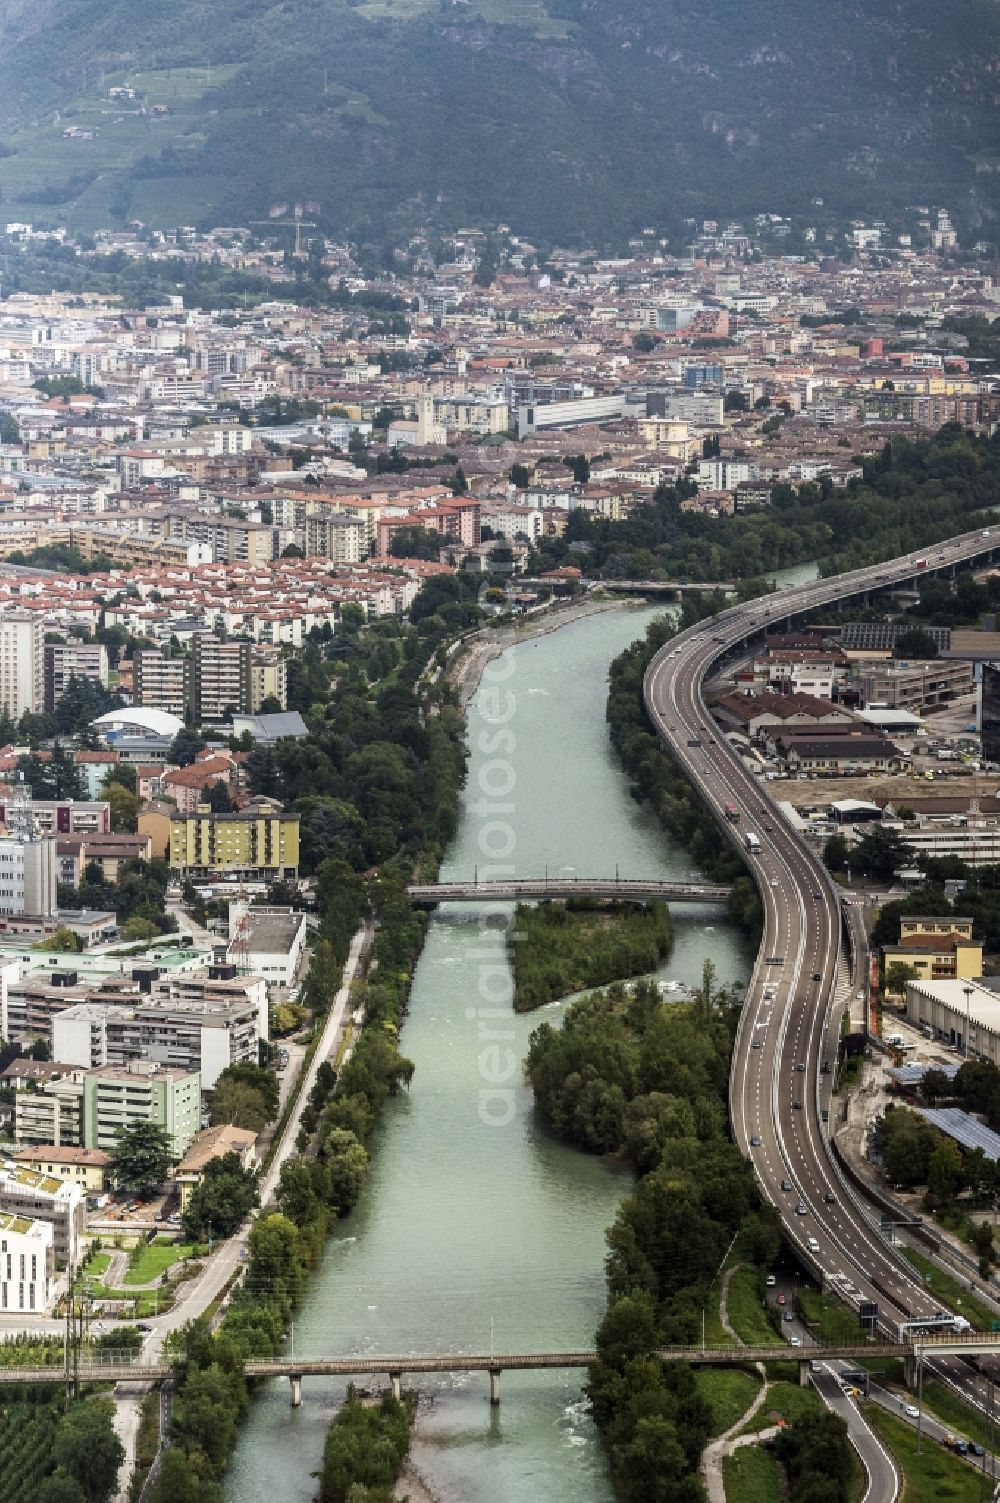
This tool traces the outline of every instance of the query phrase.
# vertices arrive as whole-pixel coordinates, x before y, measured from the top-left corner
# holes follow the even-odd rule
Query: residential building
[[[324,511],[306,515],[304,526],[305,553],[310,556],[320,556],[342,564],[357,564],[368,554],[368,526],[365,519],[324,509]]]
[[[50,1224],[6,1212],[0,1215],[0,1313],[24,1312],[41,1315],[46,1312],[51,1296],[51,1286],[54,1270],[53,1229]]]
[[[108,1153],[113,1152],[120,1132],[140,1122],[154,1122],[169,1134],[174,1154],[180,1159],[200,1127],[201,1105],[201,1083],[198,1073],[161,1066],[154,1062],[136,1059],[124,1066],[108,1065],[88,1072],[85,1079],[84,1120],[85,1146],[99,1148]]]
[[[265,701],[274,700],[285,710],[287,703],[288,679],[288,661],[277,648],[263,644],[254,644],[250,662],[250,696],[249,711],[258,713]]]
[[[59,1065],[61,1073],[51,1075],[39,1083],[28,1083],[15,1091],[15,1142],[24,1147],[46,1146],[57,1149],[79,1148],[83,1141],[83,1084],[85,1071],[81,1068]]]
[[[183,720],[189,704],[191,664],[187,658],[174,656],[160,648],[143,648],[134,653],[134,701],[137,706],[159,710]]]
[[[233,712],[250,709],[252,643],[243,640],[223,641],[214,636],[202,633],[194,637],[189,679],[190,711],[192,719],[199,724],[211,721],[219,722],[229,720]]]
[[[105,1191],[109,1156],[99,1149],[79,1146],[49,1146],[19,1148],[15,1155],[15,1161],[51,1178],[75,1184],[85,1195],[99,1195]]]
[[[183,878],[203,878],[217,874],[233,874],[246,880],[297,879],[299,857],[299,815],[285,812],[279,802],[258,797],[242,809],[229,814],[214,814],[208,805],[201,805],[192,813],[175,815],[171,820],[169,865]]]
[[[85,1197],[77,1185],[39,1172],[27,1165],[9,1161],[0,1165],[0,1215],[11,1214],[48,1224],[52,1233],[52,1245],[56,1261],[64,1265],[77,1264],[81,1238],[85,1228]]]
[[[251,1172],[257,1168],[256,1144],[257,1136],[254,1132],[227,1124],[220,1124],[197,1133],[172,1176],[179,1189],[181,1212],[185,1210],[193,1190],[200,1182],[207,1164],[216,1159],[235,1153],[245,1171]]]
[[[4,609],[0,614],[0,707],[16,721],[26,712],[39,712],[44,706],[44,619],[42,614],[15,609]]]
[[[264,981],[255,977],[237,978],[234,973],[225,984],[206,983],[204,979],[190,978],[187,986],[180,984],[183,978],[173,978],[156,993],[134,1007],[117,1007],[94,1001],[77,1003],[58,1012],[52,1019],[52,1050],[69,1063],[87,1070],[109,1065],[124,1066],[138,1060],[199,1074],[205,1090],[212,1089],[222,1071],[235,1063],[258,1061],[260,1041],[268,1036],[266,989]]]
[[[111,833],[110,806],[108,802],[62,800],[39,800],[16,793],[6,798],[0,796],[0,824],[19,831],[26,829],[39,836],[68,835],[97,835]]]
[[[289,987],[293,985],[302,959],[307,935],[306,914],[288,910],[253,908],[244,903],[232,902],[229,909],[229,943],[226,953],[227,961],[240,971],[263,977],[269,986]]]
[[[52,711],[72,679],[88,679],[107,689],[109,681],[109,667],[107,647],[102,643],[73,640],[59,642],[44,642],[43,650],[44,710]]]
[[[931,980],[980,977],[983,973],[983,944],[972,938],[973,920],[949,916],[924,918],[907,916],[900,919],[900,937],[898,943],[884,946],[882,952],[885,971],[894,963],[902,963],[912,968],[920,979]]]
[[[5,833],[0,828],[0,914],[11,916],[28,916],[46,919],[54,917],[57,911],[58,857],[56,840],[52,837],[22,838]]]

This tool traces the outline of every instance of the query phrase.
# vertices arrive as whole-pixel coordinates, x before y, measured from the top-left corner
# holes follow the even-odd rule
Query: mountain
[[[991,0],[599,0],[211,0],[159,0],[0,0],[0,216],[91,227],[135,218],[163,227],[184,223],[243,223],[300,200],[327,230],[379,241],[427,221],[445,227],[502,221],[544,242],[562,239],[613,243],[647,225],[678,235],[685,219],[761,212],[889,217],[914,204],[947,205],[960,223],[994,239],[1000,165],[995,92],[1000,53],[1000,7]]]

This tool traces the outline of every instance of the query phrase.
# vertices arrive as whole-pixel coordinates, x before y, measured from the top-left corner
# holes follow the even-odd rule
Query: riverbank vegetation
[[[377,1403],[365,1403],[352,1386],[331,1424],[326,1441],[320,1480],[319,1503],[391,1503],[393,1487],[400,1473],[409,1448],[409,1432],[414,1406],[411,1402],[398,1400],[385,1392]]]
[[[774,485],[769,506],[718,518],[680,509],[682,501],[695,492],[693,481],[658,487],[652,502],[620,521],[595,517],[581,509],[570,514],[564,535],[538,543],[538,572],[567,562],[579,564],[582,551],[588,573],[608,578],[754,581],[786,567],[820,559],[822,573],[834,573],[891,558],[977,526],[994,504],[1000,481],[1000,442],[968,433],[956,424],[947,424],[932,437],[918,439],[894,438],[875,456],[863,460],[863,477],[838,490],[829,479],[796,487]]]
[[[740,854],[724,840],[713,817],[706,811],[693,787],[661,748],[646,714],[641,690],[645,671],[656,652],[676,634],[673,620],[666,615],[650,624],[645,637],[630,645],[610,666],[607,713],[612,743],[630,779],[634,796],[650,805],[663,827],[688,850],[696,864],[712,881],[733,884],[728,907],[734,919],[750,932],[759,929],[761,913],[758,891],[747,874]],[[682,612],[681,626],[689,624],[715,609],[715,597],[704,598],[689,597]]]
[[[175,1337],[175,1389],[172,1442],[151,1493],[152,1503],[221,1503],[221,1482],[250,1399],[241,1360],[276,1355],[332,1225],[352,1209],[364,1184],[375,1126],[388,1099],[406,1087],[413,1069],[399,1048],[399,1034],[426,919],[409,904],[405,886],[417,873],[432,875],[457,822],[458,796],[465,772],[464,721],[448,686],[425,689],[420,678],[441,641],[478,616],[478,607],[455,587],[432,580],[413,607],[414,623],[376,622],[366,631],[350,615],[336,641],[320,634],[290,666],[290,693],[310,724],[311,737],[250,754],[254,791],[281,797],[302,814],[303,868],[314,875],[319,926],[302,995],[318,1031],[333,1004],[353,936],[366,920],[377,926],[354,1007],[364,1021],[341,1070],[324,1060],[301,1117],[296,1156],[283,1163],[274,1206],[256,1218],[248,1236],[244,1278],[233,1290],[217,1335],[202,1317]]]
[[[0,1497],[7,1503],[109,1503],[125,1451],[113,1427],[113,1404],[107,1397],[87,1397],[74,1400],[64,1412],[62,1398],[53,1389],[13,1390],[0,1407]]]
[[[646,904],[608,903],[575,899],[566,902],[546,901],[536,905],[518,905],[511,925],[509,945],[514,978],[514,1007],[517,1012],[530,1011],[550,1001],[589,988],[651,972],[669,955],[673,945],[673,924],[666,904],[659,901]]]

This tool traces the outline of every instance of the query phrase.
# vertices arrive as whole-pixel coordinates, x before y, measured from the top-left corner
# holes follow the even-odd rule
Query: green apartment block
[[[84,1084],[83,1117],[84,1146],[112,1152],[119,1130],[140,1121],[153,1121],[170,1133],[175,1155],[180,1159],[201,1125],[201,1080],[199,1072],[161,1066],[148,1060],[135,1060],[124,1066],[105,1066],[86,1073]]]

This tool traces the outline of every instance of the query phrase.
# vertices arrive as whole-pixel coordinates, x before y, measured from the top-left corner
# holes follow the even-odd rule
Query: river
[[[402,1043],[417,1067],[406,1099],[390,1104],[373,1147],[373,1166],[358,1209],[337,1228],[312,1279],[289,1340],[295,1353],[485,1351],[588,1348],[604,1307],[604,1233],[631,1181],[625,1170],[562,1146],[539,1128],[520,1067],[530,1034],[542,1019],[558,1020],[562,1004],[516,1019],[505,999],[510,977],[502,951],[508,907],[441,909],[432,917],[416,972]],[[522,875],[557,873],[694,876],[689,858],[630,797],[610,745],[604,716],[608,664],[659,612],[643,605],[595,615],[514,647],[490,665],[468,711],[471,755],[461,823],[442,870],[444,878],[470,878],[496,860]],[[612,1503],[605,1461],[580,1393],[581,1373],[504,1374],[502,1404],[491,1412],[485,1374],[420,1380],[422,1400],[413,1447],[414,1465],[441,1503]],[[226,1503],[308,1503],[314,1496],[325,1433],[343,1386],[307,1378],[302,1409],[290,1412],[287,1382],[273,1383],[255,1398],[227,1479]],[[721,981],[743,979],[749,971],[749,950],[722,910],[675,908],[676,945],[662,973],[695,984],[709,955]]]

